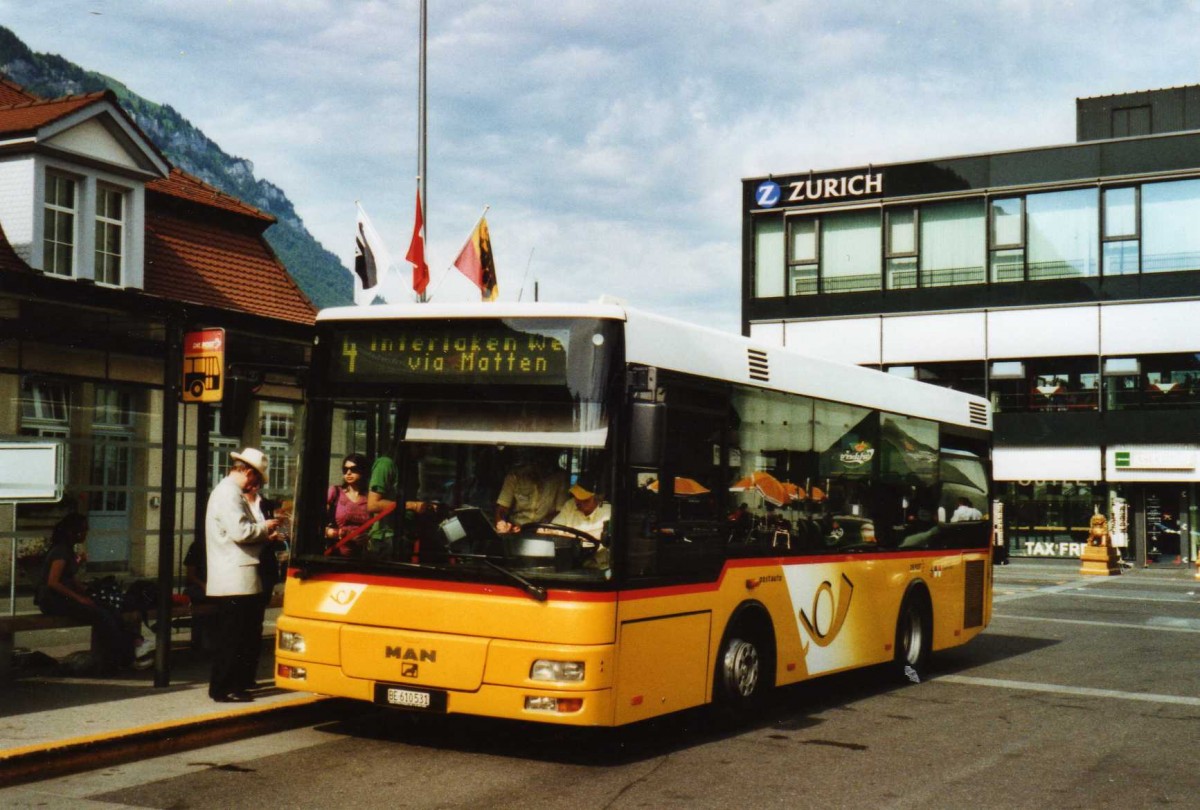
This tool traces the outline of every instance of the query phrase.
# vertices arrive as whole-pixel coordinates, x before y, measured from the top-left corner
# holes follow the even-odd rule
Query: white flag
[[[357,218],[354,272],[360,283],[356,287],[355,300],[358,305],[369,304],[375,297],[377,293],[372,291],[386,275],[391,265],[390,255],[362,206],[356,203],[357,209]]]

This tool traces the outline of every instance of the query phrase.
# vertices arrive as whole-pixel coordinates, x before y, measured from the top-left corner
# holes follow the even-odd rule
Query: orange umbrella
[[[803,501],[806,497],[805,489],[789,481],[784,481],[782,484],[790,502]]]
[[[756,471],[739,480],[730,487],[730,491],[746,491],[755,490],[767,501],[777,506],[784,506],[790,499],[789,494],[783,483],[767,472],[761,471]]]
[[[674,495],[684,497],[702,495],[711,491],[698,482],[693,479],[684,477],[676,477],[674,484]],[[659,482],[656,480],[649,484],[647,488],[654,492],[659,492]]]

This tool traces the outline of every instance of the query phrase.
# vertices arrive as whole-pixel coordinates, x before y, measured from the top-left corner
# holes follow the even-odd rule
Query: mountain
[[[277,218],[277,222],[268,229],[265,236],[298,285],[319,308],[353,303],[353,283],[350,274],[335,255],[323,247],[306,229],[288,197],[279,187],[255,176],[253,164],[248,160],[230,155],[171,107],[144,99],[113,78],[84,69],[55,54],[34,53],[10,30],[0,25],[0,72],[35,95],[48,98],[112,89],[126,111],[175,166]]]

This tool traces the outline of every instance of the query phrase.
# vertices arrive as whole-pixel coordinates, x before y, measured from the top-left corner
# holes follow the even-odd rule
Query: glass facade
[[[1078,558],[1094,513],[1124,521],[1122,555],[1141,564],[1195,562],[1200,544],[1200,510],[1195,491],[1200,470],[1195,415],[1200,407],[1200,345],[1188,342],[1188,319],[1194,317],[1200,248],[1200,131],[1147,135],[1149,107],[1102,111],[1112,128],[1079,144],[874,166],[883,179],[877,196],[813,200],[795,197],[768,211],[746,194],[748,236],[771,220],[810,222],[817,253],[805,265],[804,297],[788,300],[797,263],[756,268],[788,280],[781,299],[744,301],[744,330],[782,321],[789,340],[792,320],[802,335],[826,320],[879,319],[878,339],[829,350],[865,365],[887,358],[886,372],[982,395],[995,406],[996,446],[1004,451],[1003,474],[1035,477],[1047,465],[1081,481],[998,481],[993,496],[1000,501],[1009,550],[1018,555]],[[888,319],[928,314],[929,342]],[[822,230],[857,214],[859,228],[838,227],[838,241],[822,250]],[[994,324],[1031,330],[1016,337],[991,329]],[[770,178],[782,187],[804,176]],[[1090,306],[1100,310],[1099,322],[1081,312]],[[878,244],[878,272],[868,265]],[[1061,321],[1047,310],[1063,307]],[[993,321],[991,312],[1013,312]],[[877,230],[866,214],[878,214]],[[762,181],[746,180],[747,192]],[[946,339],[933,333],[945,324]]]
[[[1200,178],[1120,186],[1083,188],[934,202],[913,206],[874,206],[868,209],[787,215],[774,213],[754,217],[754,298],[761,298],[1049,280],[1200,270]]]
[[[38,559],[54,524],[66,514],[77,510],[88,517],[87,572],[150,574],[156,565],[160,528],[162,448],[162,388],[131,382],[98,382],[85,378],[86,365],[79,361],[72,370],[81,374],[0,374],[0,395],[16,405],[0,432],[5,437],[56,439],[64,444],[64,498],[59,502],[17,504],[15,525],[3,533],[4,549],[15,536],[22,577],[26,576],[25,562]],[[262,447],[271,457],[270,497],[292,499],[299,454],[295,425],[299,424],[302,406],[292,403],[256,401],[258,431],[251,429],[245,436],[227,437],[219,434],[219,419],[210,422],[210,487],[228,472],[229,452],[247,444]],[[197,455],[194,441],[199,427],[196,408],[183,408],[179,430],[179,513],[202,519],[207,493],[195,493],[195,464],[204,461]],[[194,534],[191,519],[183,519],[177,537],[177,562]],[[207,414],[218,415],[219,408],[206,408]]]

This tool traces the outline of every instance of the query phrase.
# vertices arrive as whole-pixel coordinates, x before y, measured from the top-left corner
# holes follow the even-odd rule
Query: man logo
[[[802,608],[798,614],[801,623],[814,644],[820,647],[827,647],[835,640],[846,619],[851,601],[854,587],[846,575],[842,574],[842,581],[836,600],[833,595],[833,585],[828,581],[821,582],[814,593],[811,620]],[[827,622],[820,621],[822,595],[827,595],[829,602],[828,608],[833,608],[831,620]],[[819,625],[826,625],[824,629]]]
[[[418,678],[418,665],[414,663],[407,663],[402,665],[400,675],[407,678]]]

